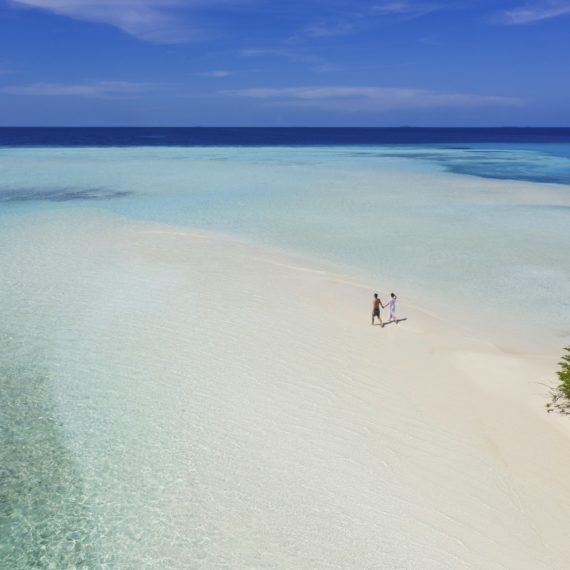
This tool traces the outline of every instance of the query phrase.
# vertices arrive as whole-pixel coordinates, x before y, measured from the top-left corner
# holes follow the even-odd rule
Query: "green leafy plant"
[[[560,368],[557,374],[560,382],[558,386],[551,390],[551,401],[546,404],[546,408],[548,413],[555,411],[565,415],[570,415],[570,347],[565,347],[565,351],[559,364]]]

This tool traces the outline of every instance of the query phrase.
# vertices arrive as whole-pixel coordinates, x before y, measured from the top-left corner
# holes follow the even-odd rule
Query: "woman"
[[[395,311],[396,311],[396,303],[397,297],[392,291],[391,296],[391,298],[388,304],[389,306],[389,313],[390,317],[389,322],[395,321],[397,325],[398,321]]]

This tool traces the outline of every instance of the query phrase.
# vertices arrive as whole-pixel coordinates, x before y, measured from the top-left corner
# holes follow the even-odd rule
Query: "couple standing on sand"
[[[398,320],[395,313],[395,309],[397,297],[394,293],[391,293],[391,298],[387,305],[383,305],[377,293],[374,293],[372,319],[371,324],[374,325],[374,317],[378,318],[381,326],[384,327],[384,324],[381,318],[380,313],[380,307],[384,308],[389,305],[389,312],[390,318],[388,322],[394,321],[398,324]]]

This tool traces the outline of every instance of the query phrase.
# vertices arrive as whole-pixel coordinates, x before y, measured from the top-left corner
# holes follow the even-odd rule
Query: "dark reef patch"
[[[133,193],[129,191],[121,191],[102,188],[90,188],[79,190],[68,188],[57,188],[48,190],[26,189],[28,188],[16,189],[6,189],[0,188],[0,203],[39,201],[64,202],[78,200],[107,200],[129,196]]]
[[[543,183],[552,183],[570,185],[570,160],[560,157],[527,153],[522,157],[507,150],[462,149],[460,154],[437,152],[392,152],[384,153],[378,156],[390,158],[416,159],[436,163],[446,170],[453,173],[491,179],[514,180]]]

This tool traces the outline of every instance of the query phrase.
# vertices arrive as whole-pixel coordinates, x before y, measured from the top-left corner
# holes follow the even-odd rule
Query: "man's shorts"
[[[381,318],[380,317],[380,309],[374,309],[373,312],[372,316],[375,317]]]

